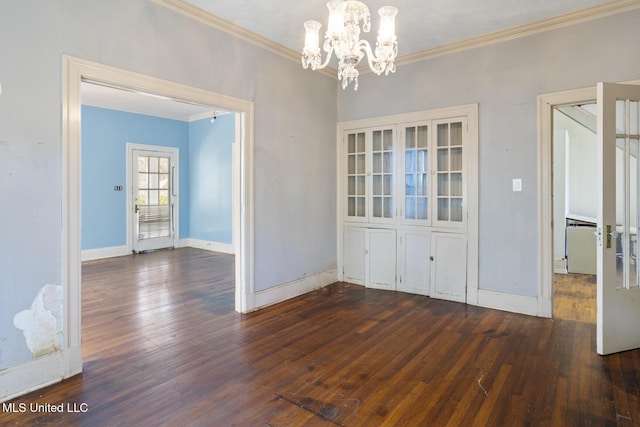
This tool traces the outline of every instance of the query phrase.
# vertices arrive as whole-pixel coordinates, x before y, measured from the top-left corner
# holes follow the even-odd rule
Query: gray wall
[[[331,78],[304,70],[300,65],[184,17],[149,1],[137,0],[88,1],[84,0],[6,1],[0,8],[0,80],[2,87],[0,98],[0,223],[4,224],[0,248],[0,369],[26,362],[32,358],[20,331],[13,326],[13,316],[30,305],[44,284],[61,284],[62,160],[61,121],[62,55],[66,54],[255,102],[255,277],[257,289],[264,289],[336,267],[335,167],[336,82]]]
[[[361,76],[358,91],[338,92],[338,119],[342,121],[472,103],[479,103],[479,285],[481,289],[531,296],[537,296],[538,229],[537,212],[537,95],[552,92],[592,86],[599,81],[624,81],[640,78],[640,57],[637,46],[640,35],[640,13],[638,10],[568,27],[436,58],[400,67],[392,77],[379,77],[371,73]],[[511,192],[512,178],[522,178],[523,192]]]

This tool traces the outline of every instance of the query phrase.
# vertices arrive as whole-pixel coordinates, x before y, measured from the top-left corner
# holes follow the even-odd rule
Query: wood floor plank
[[[103,426],[352,426],[395,425],[401,426],[460,425],[530,426],[619,426],[640,425],[640,350],[600,357],[595,353],[595,325],[583,320],[543,319],[431,299],[426,297],[339,283],[244,316],[234,312],[234,256],[187,248],[87,262],[83,266],[83,374],[15,399],[11,403],[87,404],[87,413],[0,412],[0,425]]]

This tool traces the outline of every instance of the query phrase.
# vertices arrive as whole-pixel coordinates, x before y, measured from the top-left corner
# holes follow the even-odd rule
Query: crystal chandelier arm
[[[361,38],[358,43],[359,50],[363,50],[366,54],[369,66],[371,70],[375,73],[379,75],[385,69],[380,69],[376,64],[380,64],[380,60],[377,58],[375,56],[368,41]]]

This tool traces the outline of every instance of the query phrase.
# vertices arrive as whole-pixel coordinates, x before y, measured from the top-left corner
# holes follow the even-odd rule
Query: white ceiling
[[[102,85],[83,82],[81,86],[81,104],[154,116],[183,121],[192,121],[223,114],[223,111],[209,106],[204,106],[175,100],[150,94],[104,86]]]
[[[400,56],[422,52],[520,26],[550,19],[565,14],[575,12],[605,4],[621,4],[629,0],[395,0],[365,0],[372,14],[372,34],[361,34],[373,44],[378,21],[377,11],[381,6],[392,5],[399,9],[396,24]],[[212,14],[299,53],[304,43],[304,33],[303,22],[310,19],[319,20],[325,28],[328,12],[325,0],[170,0],[175,4],[183,3],[199,8],[206,14]],[[197,120],[213,114],[216,109],[210,106],[200,106],[92,84],[82,83],[82,104],[139,113],[185,121]]]
[[[377,11],[382,6],[390,5],[399,8],[396,24],[400,56],[423,51],[536,22],[607,3],[620,3],[620,1],[602,0],[364,0],[370,9],[372,26],[371,33],[361,36],[375,43],[375,35],[379,21]],[[325,0],[186,0],[185,2],[251,31],[295,51],[301,51],[304,43],[304,21],[312,19],[322,23],[321,35],[326,27],[328,12]]]

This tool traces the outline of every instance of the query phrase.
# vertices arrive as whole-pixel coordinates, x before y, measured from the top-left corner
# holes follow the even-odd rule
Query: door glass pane
[[[355,195],[356,187],[356,178],[353,176],[349,176],[348,179],[348,185],[347,194],[350,196]]]
[[[348,154],[350,154],[355,153],[356,147],[356,135],[354,134],[349,134],[348,137],[347,150]]]
[[[158,172],[158,166],[159,162],[157,157],[149,157],[149,172],[156,173]]]
[[[629,203],[629,229],[628,256],[627,260],[629,267],[629,287],[633,287],[638,286],[638,275],[640,272],[637,268],[637,237],[638,215],[638,151],[638,139],[630,139],[629,156],[630,154],[629,165],[629,176],[630,174],[629,187],[630,191],[628,203]]]
[[[385,129],[383,135],[383,150],[388,151],[392,150],[393,146],[393,133],[391,129]]]
[[[364,174],[365,172],[365,155],[363,154],[358,154],[356,160],[356,169],[358,174]]]
[[[626,261],[629,246],[628,243],[628,235],[627,228],[628,224],[625,206],[625,197],[627,193],[626,168],[626,159],[627,155],[626,144],[626,140],[622,138],[617,138],[616,143],[616,205],[615,209],[616,213],[616,224],[614,232],[616,249],[616,284],[618,288],[626,287],[628,280],[628,262]]]
[[[365,151],[365,134],[363,133],[358,133],[357,136],[357,152],[362,153],[366,152]]]
[[[377,218],[381,218],[382,216],[382,198],[380,197],[374,197],[373,200],[373,216]]]
[[[450,220],[456,222],[461,222],[463,217],[462,212],[462,199],[460,198],[452,198],[451,201],[451,216]]]
[[[385,175],[383,181],[383,194],[388,196],[392,195],[393,181],[393,176],[391,175]]]
[[[421,172],[425,172],[427,171],[428,163],[428,154],[427,150],[419,150],[417,153],[417,164],[416,171]]]
[[[438,149],[437,156],[437,170],[440,171],[448,171],[449,169],[449,150],[447,149]]]
[[[422,126],[418,126],[417,144],[417,148],[426,149],[428,146],[428,128],[427,124]]]
[[[424,174],[418,174],[416,175],[417,181],[417,195],[420,196],[427,196],[428,194],[428,176],[425,172]]]
[[[169,158],[160,158],[159,161],[159,172],[162,173],[168,173],[169,171]]]
[[[382,195],[382,176],[377,175],[379,176],[373,176],[373,194],[376,195]]]
[[[373,159],[372,157],[373,163],[373,172],[376,173],[380,173],[383,171],[382,162],[382,153],[373,153]]]
[[[392,218],[393,214],[393,198],[391,197],[384,197],[384,217],[387,218]]]
[[[382,132],[380,131],[374,131],[373,134],[373,151],[381,151],[382,149]]]
[[[462,123],[460,122],[455,122],[450,124],[450,145],[453,146],[461,146],[462,144]]]
[[[449,199],[447,198],[439,198],[438,201],[438,220],[443,221],[448,221],[449,219]]]
[[[447,174],[438,174],[437,180],[438,179],[437,185],[438,187],[438,196],[448,196],[449,194],[449,175]]]
[[[616,100],[616,134],[624,134],[626,129],[626,100]]]
[[[141,189],[147,189],[148,187],[148,174],[144,173],[139,173],[138,176],[138,188]]]
[[[410,196],[416,194],[416,186],[415,175],[413,174],[406,174],[405,179],[405,194]]]
[[[356,185],[357,195],[365,195],[365,177],[363,176],[357,176],[357,183]]]
[[[405,200],[405,218],[411,219],[415,219],[416,217],[416,199],[412,197],[407,197]]]
[[[639,101],[630,101],[630,135],[640,135],[640,120]]]
[[[437,146],[440,147],[448,146],[449,144],[448,124],[438,124],[437,129]]]
[[[405,130],[405,145],[406,149],[411,149],[416,147],[416,131],[414,127],[407,127]]]
[[[416,169],[416,151],[414,150],[407,150],[405,154],[405,168],[406,172],[414,172]]]
[[[356,159],[355,155],[348,155],[348,158],[347,162],[348,164],[347,169],[347,173],[350,174],[355,174],[356,170]]]
[[[425,220],[428,219],[428,201],[426,197],[419,197],[421,198],[417,198],[417,219]]]

